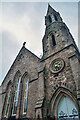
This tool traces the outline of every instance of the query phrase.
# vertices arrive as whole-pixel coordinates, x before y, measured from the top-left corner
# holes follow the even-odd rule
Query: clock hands
[[[57,60],[53,62],[52,63],[52,69],[54,73],[56,73],[62,70],[64,63],[62,60],[62,59],[58,60]]]
[[[56,67],[59,66],[57,67],[61,66],[57,64],[57,65],[54,66]]]
[[[55,67],[58,67],[56,66],[60,67],[61,65],[61,61],[58,63],[59,62],[55,63]]]
[[[56,61],[58,62],[55,62],[53,69],[56,71],[60,70],[62,65],[62,62],[60,61]]]

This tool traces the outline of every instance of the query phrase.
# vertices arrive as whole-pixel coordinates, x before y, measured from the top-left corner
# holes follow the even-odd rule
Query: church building
[[[27,49],[25,46],[26,43],[24,41],[23,45],[11,67],[4,79],[0,88],[0,114],[1,120],[5,120],[9,119],[11,120],[15,119],[26,120],[30,119],[31,120],[35,119],[34,120],[38,119],[43,120],[43,119],[50,120],[79,120],[80,118],[80,54],[75,42],[68,28],[64,22],[63,21],[59,13],[53,9],[49,4],[48,7],[47,13],[45,17],[45,26],[46,24],[45,34],[43,37],[42,41],[43,49],[43,54],[42,58],[37,57],[37,56]],[[2,104],[1,102],[2,99]]]

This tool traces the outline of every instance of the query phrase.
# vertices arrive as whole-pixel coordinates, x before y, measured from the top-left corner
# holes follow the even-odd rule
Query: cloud
[[[11,65],[15,58],[15,57],[18,53],[18,51],[20,47],[19,43],[18,43],[16,38],[15,37],[15,36],[11,35],[13,34],[8,32],[8,31],[3,31],[2,34],[2,79],[4,75],[5,77],[5,73],[7,73]]]
[[[52,0],[2,0],[2,2],[53,2]],[[55,0],[54,2],[79,2],[79,0]]]
[[[38,10],[37,12],[36,9],[37,3],[34,8],[34,3],[30,3],[25,5],[25,3],[21,4],[23,3],[9,3],[9,6],[8,3],[5,3],[3,6],[3,24],[2,29],[12,33],[16,38],[18,42],[19,41],[21,43],[25,41],[27,42],[27,47],[33,51],[34,51],[35,45],[34,47],[34,42],[36,42],[36,46],[38,43],[39,45],[40,37],[43,33],[43,29],[44,25],[42,23],[40,18],[41,18],[41,11],[40,14]],[[31,7],[31,8],[29,7],[30,5]],[[36,17],[37,16],[38,16],[40,17]]]
[[[1,25],[0,23],[0,26],[2,30],[1,33],[2,31],[2,55],[3,53],[2,59],[3,63],[2,61],[2,74],[1,78],[0,76],[1,82],[9,69],[12,63],[16,57],[16,56],[21,48],[23,42],[26,41],[27,44],[26,45],[27,48],[39,56],[40,56],[41,52],[42,52],[41,49],[41,44],[38,43],[41,43],[41,38],[40,38],[42,35],[43,29],[43,25],[40,18],[41,14],[38,13],[38,11],[36,12],[37,3],[36,5],[35,8],[33,3],[30,3],[25,5],[25,3],[21,4],[22,3],[4,3],[2,9],[2,18],[3,20]],[[36,18],[36,16],[38,16],[39,14],[39,17]],[[31,8],[29,7],[31,4]]]

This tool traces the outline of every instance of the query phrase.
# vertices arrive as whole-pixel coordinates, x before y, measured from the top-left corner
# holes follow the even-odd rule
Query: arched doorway
[[[59,87],[52,96],[49,103],[51,103],[49,105],[48,114],[53,118],[55,118],[55,120],[79,120],[79,107],[77,99],[72,93],[73,92],[71,92],[67,89],[63,87]]]
[[[72,119],[77,120],[75,119],[79,120],[78,113],[78,112],[75,105],[72,100],[68,97],[67,96],[63,96],[60,101],[58,105],[58,119],[61,120]]]

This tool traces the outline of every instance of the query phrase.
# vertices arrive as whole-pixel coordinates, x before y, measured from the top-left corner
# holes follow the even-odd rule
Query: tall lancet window
[[[58,21],[57,17],[58,16],[54,15],[55,20]]]
[[[28,87],[29,79],[27,78],[25,82],[25,86],[24,99],[23,110],[23,114],[25,114],[27,109],[27,105],[28,95]]]
[[[49,16],[49,23],[53,22],[52,21],[52,19],[50,15]]]
[[[6,104],[4,117],[8,116],[7,115],[8,110],[10,101],[11,93],[11,88],[10,86],[9,92],[7,98]]]
[[[54,47],[56,44],[55,38],[53,34],[52,37],[52,43]]]
[[[12,113],[12,115],[16,115],[17,108],[18,104],[19,93],[20,83],[21,79],[21,75],[19,75],[18,80],[16,86],[14,98],[13,108]]]

